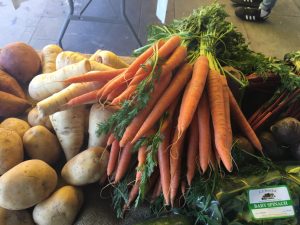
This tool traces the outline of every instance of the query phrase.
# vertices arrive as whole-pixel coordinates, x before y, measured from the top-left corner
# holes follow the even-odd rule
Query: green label
[[[293,217],[295,214],[293,206],[293,201],[291,200],[289,192],[287,186],[277,186],[275,187],[269,187],[257,189],[252,189],[248,190],[249,208],[254,218],[259,220],[266,219],[282,218]]]

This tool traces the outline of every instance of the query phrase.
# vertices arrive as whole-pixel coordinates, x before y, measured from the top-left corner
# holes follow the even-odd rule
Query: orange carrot
[[[212,151],[211,140],[211,133],[210,114],[208,100],[206,91],[204,91],[201,98],[199,103],[197,113],[198,121],[198,125],[199,133],[198,131],[199,137],[198,143],[199,149],[199,162],[202,172],[205,173],[208,167],[210,160],[210,156]]]
[[[183,133],[188,127],[190,124],[192,120],[193,116],[195,112],[205,86],[206,81],[209,67],[208,66],[208,60],[206,56],[200,56],[197,60],[194,65],[192,77],[189,83],[185,89],[178,119],[178,126],[179,134]]]
[[[121,140],[120,141],[120,146],[123,147],[127,143],[133,139],[135,135],[138,131],[147,117],[162,94],[167,87],[170,82],[171,78],[171,73],[168,73],[167,75],[162,78],[164,79],[155,82],[154,87],[154,88],[151,94],[150,99],[146,107],[138,113],[138,114],[132,121],[128,126],[125,131]]]
[[[127,89],[124,90],[120,95],[115,98],[114,99],[111,103],[112,105],[116,105],[121,103],[123,101],[130,98],[133,94],[135,91],[137,87],[137,85],[130,85],[132,86],[128,86]]]
[[[113,133],[111,133],[108,138],[107,141],[107,146],[109,146],[116,140]]]
[[[227,127],[225,119],[225,114],[224,99],[222,85],[219,73],[214,70],[210,70],[208,76],[207,80],[208,88],[208,92],[209,104],[212,118],[214,133],[214,140],[217,151],[224,165],[228,171],[232,171],[232,161],[230,152],[227,146],[226,131],[227,133],[226,127]]]
[[[227,127],[226,128],[227,132],[226,135],[227,143],[227,147],[230,151],[231,150],[232,144],[232,130],[231,126],[230,111],[229,94],[228,92],[229,88],[227,84],[227,81],[225,76],[219,76],[221,77],[223,92],[224,100],[225,114],[225,118]]]
[[[187,152],[187,159],[186,163],[187,167],[187,181],[189,186],[191,186],[191,184],[193,177],[194,177],[197,164],[198,154],[199,149],[199,145],[198,140],[199,140],[198,129],[198,121],[197,114],[194,115],[194,116],[191,124],[188,131],[189,135],[189,138]]]
[[[152,71],[152,66],[148,64],[147,64],[143,66],[139,66],[143,63],[153,54],[153,48],[151,47],[152,50],[148,50],[151,54],[150,55],[146,60],[141,63],[132,63],[122,75],[117,79],[113,81],[104,89],[103,94],[105,96],[118,86],[125,81],[126,82],[130,81],[135,75],[136,73],[139,74],[144,70],[146,65],[147,69],[148,70]],[[173,52],[176,47],[180,44],[181,40],[182,39],[178,36],[173,36],[169,39],[159,48],[157,53],[159,58],[163,59]],[[132,66],[135,65],[135,67]]]
[[[132,64],[128,67],[124,75],[125,77],[130,74],[135,74],[137,72],[141,65],[145,63],[149,57],[151,57],[154,51],[154,50],[153,46],[150,46],[146,51],[136,58]],[[161,40],[159,40],[156,44],[158,45],[158,49],[160,49],[165,43],[165,41]]]
[[[129,209],[131,204],[134,202],[137,197],[139,192],[139,188],[140,184],[139,183],[135,183],[132,187],[129,194],[128,199],[128,200],[124,206],[123,209],[123,214],[124,212],[124,211]]]
[[[73,107],[73,106],[85,104],[94,103],[98,102],[97,97],[98,90],[95,90],[87,93],[74,98],[69,101],[68,100],[67,106]]]
[[[179,70],[170,84],[156,104],[151,112],[148,116],[136,135],[132,141],[132,143],[134,143],[144,135],[158,120],[165,111],[170,105],[178,96],[188,81],[190,77],[192,70],[192,65],[190,64],[183,64],[185,65],[181,66]]]
[[[140,182],[142,175],[142,167],[144,164],[146,160],[147,154],[147,147],[145,146],[143,146],[139,148],[138,153],[138,163],[136,175],[136,182]]]
[[[233,95],[230,90],[228,91],[229,95],[230,109],[232,113],[233,118],[236,120],[237,124],[241,130],[247,137],[254,147],[260,151],[262,151],[262,146],[259,140],[254,131],[251,127],[241,110]]]
[[[116,167],[119,154],[120,147],[119,144],[118,140],[114,140],[112,143],[111,149],[110,151],[108,163],[107,170],[107,176],[111,176]]]
[[[127,84],[125,83],[123,84],[119,87],[120,88],[115,89],[107,96],[107,100],[110,101],[112,101],[123,92],[126,90],[127,86]]]
[[[172,145],[170,151],[170,172],[171,176],[170,189],[170,196],[171,204],[173,207],[177,192],[179,187],[181,171],[181,162],[183,147],[183,142],[185,135],[185,131],[181,136],[179,133],[177,129],[175,129],[175,132],[172,141]]]
[[[167,119],[164,122],[162,126],[161,131],[163,136],[163,140],[160,144],[158,150],[158,163],[160,172],[160,176],[162,187],[162,189],[166,205],[170,205],[170,200],[169,196],[170,192],[170,155],[168,147],[169,147],[170,143],[171,134],[172,126],[171,128],[173,117],[174,112],[177,104],[173,104],[168,111],[169,114]]]
[[[161,179],[159,178],[158,178],[153,191],[150,202],[153,203],[160,195],[162,191]]]
[[[73,83],[90,82],[92,82],[90,81],[106,82],[112,79],[121,73],[124,72],[125,68],[121,69],[118,69],[106,71],[92,71],[82,75],[71,77],[63,81],[67,84]]]
[[[132,156],[132,154],[131,150],[133,146],[129,142],[122,150],[120,158],[118,165],[114,182],[117,183],[123,178],[127,171],[127,170],[129,167]]]
[[[175,50],[167,60],[162,66],[161,75],[162,76],[172,71],[176,68],[183,62],[187,55],[187,50],[185,46],[178,46]],[[130,83],[129,85],[133,85],[137,84],[147,77],[150,73],[151,72],[147,70],[139,75],[134,77]]]

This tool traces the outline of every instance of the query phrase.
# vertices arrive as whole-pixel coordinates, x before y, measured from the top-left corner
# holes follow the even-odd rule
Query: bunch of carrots
[[[110,151],[107,174],[110,180],[117,184],[124,178],[133,164],[136,169],[135,182],[130,191],[126,206],[129,207],[135,200],[141,190],[141,185],[145,171],[148,175],[148,185],[155,187],[151,198],[154,199],[162,193],[166,205],[174,205],[179,189],[184,190],[186,183],[190,186],[197,171],[203,174],[210,168],[217,170],[223,164],[227,171],[231,172],[233,168],[231,153],[232,141],[231,121],[232,119],[257,150],[262,151],[261,145],[255,133],[245,118],[227,84],[226,77],[212,67],[209,58],[204,54],[200,54],[194,62],[187,62],[187,50],[179,36],[174,35],[165,41],[159,40],[138,57],[134,61],[128,68],[109,71],[94,72],[71,78],[64,82],[70,83],[85,82],[99,82],[103,84],[99,90],[93,91],[77,97],[68,102],[69,106],[98,102],[104,105],[112,105],[117,108],[116,115],[129,104],[139,110],[131,111],[126,116],[133,118],[121,125],[125,127],[119,134],[113,126],[104,132],[110,133],[107,142],[107,147]],[[138,97],[142,92],[142,87],[148,87],[149,95],[141,101]],[[154,161],[154,165],[152,169],[146,171],[147,165],[151,156]],[[159,139],[158,144],[154,144],[155,137]],[[113,125],[121,127],[120,123]]]

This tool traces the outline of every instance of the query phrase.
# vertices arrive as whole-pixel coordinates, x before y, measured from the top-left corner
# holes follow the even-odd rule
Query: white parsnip
[[[83,74],[89,72],[91,68],[90,63],[88,60],[84,60],[74,64],[72,64],[64,67],[56,71],[51,73],[43,74],[37,76],[33,78],[29,85],[28,91],[31,97],[36,100],[41,100],[46,98],[57,92],[58,92],[66,87],[66,85],[63,81],[68,78],[71,77]]]
[[[45,73],[50,73],[55,71],[56,69],[56,61],[57,55],[61,53],[63,51],[59,46],[54,44],[49,44],[51,45],[47,45],[43,48],[41,52],[42,58],[42,72]]]
[[[98,82],[87,82],[83,83],[80,83],[72,84],[64,89],[37,103],[37,108],[40,116],[44,117],[46,116],[62,110],[66,110],[66,103],[71,99],[86,93],[97,89],[104,85],[103,84]]]
[[[95,61],[106,65],[115,68],[125,68],[129,66],[126,62],[125,62],[118,56],[114,53],[110,51],[102,50],[97,50],[90,58],[91,61]]]
[[[83,143],[84,135],[84,131],[85,121],[87,117],[87,111],[84,105],[78,107],[72,108],[67,110],[55,113],[50,116],[50,120],[58,138],[63,150],[67,160],[71,159],[73,157],[78,154],[80,150]]]
[[[96,133],[98,126],[100,123],[104,122],[112,115],[113,111],[112,109],[106,108],[103,106],[99,104],[94,104],[91,108],[89,118],[89,128],[88,133],[89,131],[89,137],[88,146],[91,147],[104,147],[105,149],[107,139],[107,135],[103,134],[98,137]]]
[[[83,54],[82,54],[78,52],[67,51],[63,51],[57,56],[56,61],[56,68],[57,70],[62,68],[68,65],[70,65],[76,63],[77,63],[83,60],[88,59],[88,57]]]

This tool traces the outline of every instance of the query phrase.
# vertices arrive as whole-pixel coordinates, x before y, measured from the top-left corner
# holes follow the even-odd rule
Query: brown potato
[[[23,142],[25,150],[28,156],[33,159],[39,159],[44,161],[50,164],[52,164],[58,161],[60,157],[61,152],[62,152],[59,141],[58,141],[57,137],[46,128],[43,126],[39,125],[33,127],[26,131],[23,137]]]
[[[0,224],[3,225],[34,225],[34,223],[31,215],[29,211],[25,210],[8,210],[0,207]]]
[[[21,98],[26,99],[25,93],[24,92],[16,80],[11,76],[7,73],[2,70],[0,70],[0,91],[6,92]]]
[[[4,92],[0,91],[0,116],[5,117],[13,116],[17,116],[23,113],[30,107],[30,103],[27,101],[14,95]]]
[[[28,122],[31,126],[35,126],[40,125],[44,126],[50,130],[53,130],[53,128],[49,118],[49,116],[41,117],[40,116],[36,107],[32,109],[31,110],[28,114],[28,119],[27,117]]]
[[[71,186],[64,186],[53,193],[50,197],[36,205],[33,211],[33,218],[36,224],[43,225],[52,225],[50,224],[56,225],[60,224],[61,225],[72,225],[83,203],[83,195],[82,191],[78,188]]]
[[[1,50],[0,59],[0,64],[4,69],[6,71],[19,81],[24,82],[24,83],[30,81],[33,77],[35,75],[39,72],[41,65],[41,61],[39,56],[35,50],[30,46],[24,43],[20,42],[14,42],[16,43],[11,43],[7,45]]]
[[[12,168],[0,177],[0,207],[2,207],[11,210],[20,210],[29,208],[33,206],[47,198],[54,190],[57,184],[57,175],[54,169],[44,162],[40,160],[28,160],[19,164]]]
[[[2,128],[0,128],[0,176],[10,169],[23,161],[24,154],[23,149],[23,145],[22,140],[18,134],[15,131]]]
[[[1,128],[5,128],[11,130],[13,130],[18,133],[21,138],[22,138],[25,132],[30,128],[29,124],[25,121],[17,118],[8,118],[4,120],[0,125]]]
[[[68,161],[63,168],[61,174],[65,181],[70,184],[77,186],[85,185],[99,181],[100,179],[106,171],[106,166],[107,168],[109,154],[107,150],[101,147],[91,147],[75,156]]]

